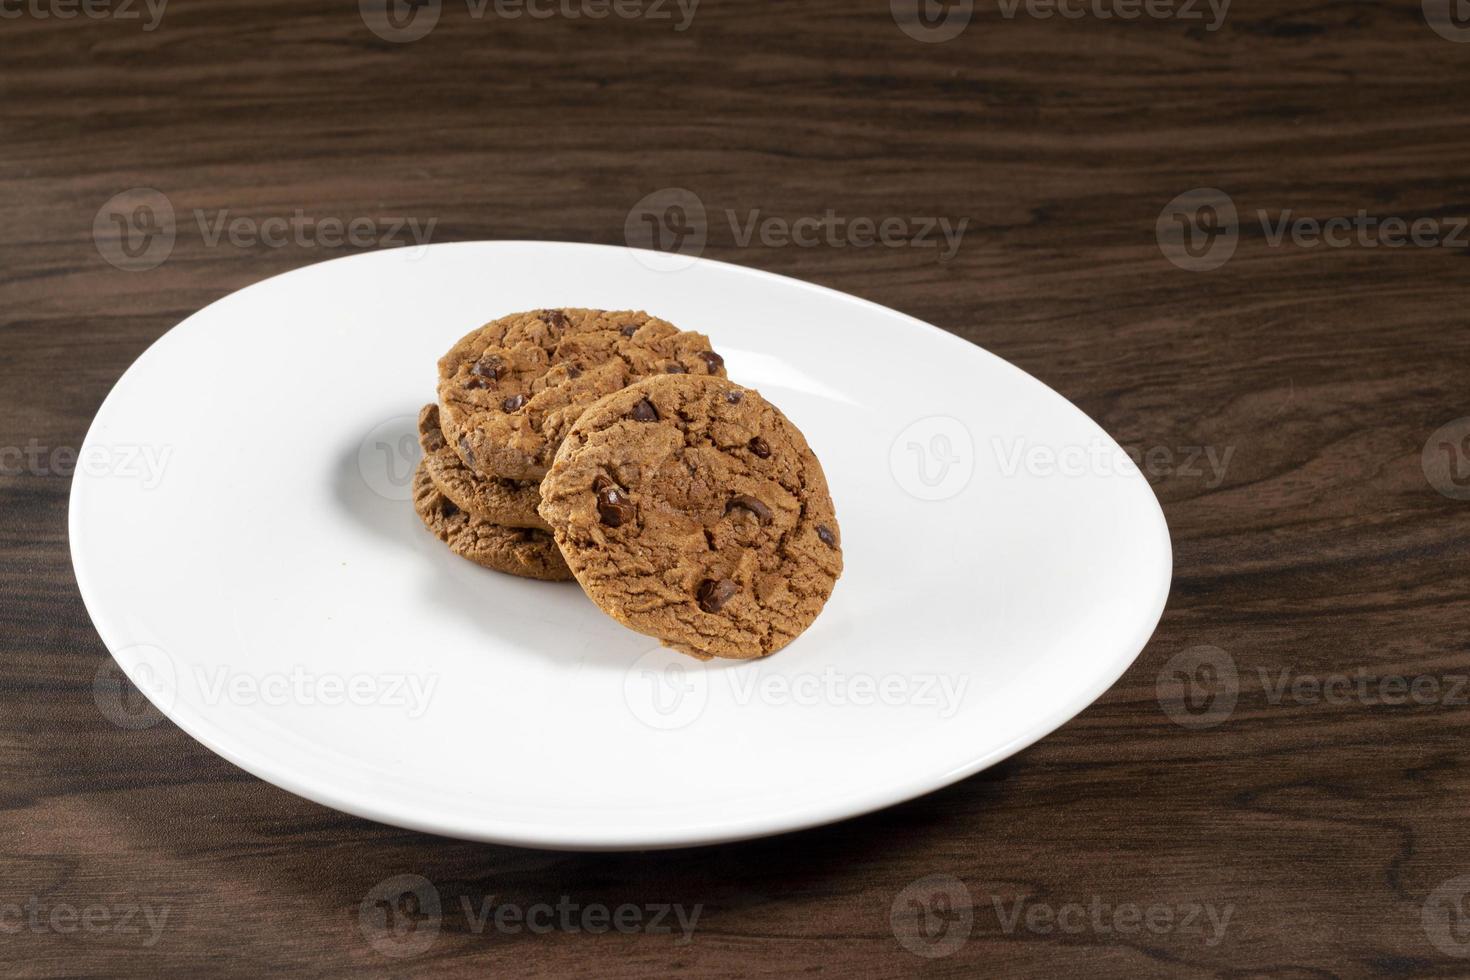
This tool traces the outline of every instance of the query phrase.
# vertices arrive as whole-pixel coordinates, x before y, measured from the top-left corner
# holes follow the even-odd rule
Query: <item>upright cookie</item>
[[[488,568],[521,577],[551,581],[565,581],[573,578],[549,533],[534,529],[505,527],[477,519],[459,507],[437,489],[421,461],[415,474],[412,489],[414,509],[427,529],[447,544],[453,553]]]
[[[713,376],[678,375],[645,379],[590,406],[569,433],[541,487],[541,515],[549,522],[568,565],[593,602],[620,622],[697,658],[722,657],[744,659],[766,656],[790,643],[815,620],[831,593],[843,567],[839,531],[823,471],[801,432],[758,393]]]
[[[708,338],[642,312],[560,309],[515,314],[491,322],[462,338],[439,362],[438,394],[444,435],[469,468],[481,476],[526,480],[541,480],[567,433],[584,410],[596,400],[641,379],[668,373],[724,376],[723,359],[710,348]]]
[[[442,432],[438,407],[432,404],[424,407],[419,417],[419,437],[423,455],[423,465],[434,484],[450,501],[473,516],[502,526],[550,529],[537,512],[540,497],[537,483],[477,477],[447,444]]]

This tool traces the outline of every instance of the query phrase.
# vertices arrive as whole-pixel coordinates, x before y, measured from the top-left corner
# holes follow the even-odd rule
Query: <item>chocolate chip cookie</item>
[[[525,480],[541,480],[564,437],[581,414],[592,402],[646,377],[667,374],[724,375],[723,361],[703,334],[684,331],[644,312],[579,309],[554,309],[515,314],[490,322],[461,339],[439,362],[438,392],[443,430],[450,445],[472,471],[481,476]]]
[[[475,476],[447,443],[442,433],[438,406],[431,404],[422,409],[419,418],[419,436],[424,466],[437,489],[457,506],[477,518],[508,527],[550,528],[536,511],[540,499],[538,483]]]
[[[454,503],[435,486],[422,461],[415,473],[412,490],[414,508],[427,529],[447,544],[453,553],[485,567],[521,577],[551,581],[569,581],[572,576],[551,536],[542,530],[501,526],[474,517]]]
[[[591,405],[568,433],[542,486],[540,513],[549,522],[568,565],[591,599],[620,622],[695,657],[758,658],[779,650],[801,634],[823,609],[843,568],[840,533],[823,470],[801,432],[760,394],[720,378],[690,374],[648,378]]]

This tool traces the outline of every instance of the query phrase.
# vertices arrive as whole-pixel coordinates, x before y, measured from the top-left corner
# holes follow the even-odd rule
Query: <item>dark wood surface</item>
[[[0,446],[9,449],[0,481],[0,969],[17,976],[267,975],[268,971],[364,975],[621,976],[1470,976],[1456,878],[1470,871],[1470,713],[1456,679],[1470,673],[1470,509],[1452,479],[1470,471],[1470,444],[1433,432],[1470,414],[1469,248],[1274,245],[1256,216],[1430,218],[1447,237],[1470,210],[1464,163],[1470,154],[1470,47],[1433,31],[1419,2],[1237,2],[1218,31],[1184,19],[1010,18],[986,2],[956,39],[922,44],[901,31],[885,2],[705,0],[685,31],[673,20],[474,18],[452,1],[432,34],[411,44],[380,40],[348,0],[174,0],[155,31],[122,19],[0,18]],[[357,247],[209,244],[191,215],[435,218],[434,241],[522,238],[620,243],[634,203],[669,186],[691,189],[708,209],[708,256],[797,276],[904,310],[987,347],[1062,392],[1145,458],[1174,535],[1176,583],[1159,631],[1122,681],[1073,722],[1007,763],[921,800],[824,829],[735,846],[614,856],[532,852],[437,839],[339,815],[243,774],[167,723],[126,731],[97,709],[93,681],[107,657],[78,598],[67,550],[67,458],[113,381],[149,344],[190,312],[250,282]],[[476,932],[459,903],[559,901],[703,906],[694,935]],[[959,252],[943,262],[932,248],[740,245],[725,215],[968,220]],[[426,876],[446,903],[441,931],[417,958],[391,959],[360,925],[360,906],[375,884],[398,873]],[[112,196],[142,186],[163,192],[179,216],[176,246],[157,268],[131,272],[108,263],[93,222]],[[1198,272],[1169,262],[1155,231],[1175,196],[1204,186],[1228,193],[1242,216],[1233,258]],[[1111,915],[1131,906],[1171,926],[1120,931]],[[1182,669],[1201,685],[1181,718],[1169,681]],[[1404,704],[1381,680],[1399,676],[1438,692]],[[1349,676],[1347,697],[1313,698],[1311,684]],[[221,364],[220,386],[266,397]],[[923,878],[957,878],[949,906]],[[1186,465],[1198,446],[1227,466]],[[1425,447],[1460,471],[1422,467]],[[64,909],[94,913],[83,931]]]

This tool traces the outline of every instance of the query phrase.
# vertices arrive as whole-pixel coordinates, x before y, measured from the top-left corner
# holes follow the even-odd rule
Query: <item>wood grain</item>
[[[1452,219],[1469,215],[1470,47],[1434,33],[1418,0],[1237,2],[1218,32],[1179,19],[1011,18],[986,1],[955,40],[923,44],[904,35],[884,2],[704,0],[686,31],[652,19],[474,18],[453,1],[430,36],[402,45],[377,38],[347,0],[174,0],[156,31],[119,19],[0,19],[0,446],[10,450],[0,482],[0,963],[11,976],[379,975],[642,976],[1466,976],[1441,887],[1470,871],[1470,712],[1453,679],[1470,673],[1470,503],[1437,492],[1420,465],[1432,432],[1470,414],[1467,249],[1273,246],[1256,214]],[[190,312],[257,279],[359,248],[210,244],[192,216],[435,219],[434,241],[522,238],[622,243],[630,207],[671,186],[693,190],[708,211],[706,256],[805,278],[912,313],[987,347],[1059,390],[1145,458],[1175,538],[1176,584],[1159,632],[1122,681],[1072,723],[1004,765],[921,800],[832,827],[760,842],[671,853],[602,856],[519,851],[418,836],[337,814],[246,776],[167,723],[126,731],[97,710],[93,680],[107,659],[78,597],[66,547],[67,474],[51,453],[78,445],[109,386],[144,348]],[[742,245],[727,219],[822,217],[967,220],[959,251],[944,262],[933,248]],[[695,934],[476,931],[461,902],[533,903],[701,906]],[[1176,268],[1160,250],[1155,221],[1174,196],[1204,186],[1228,192],[1242,216],[1234,258],[1211,272]],[[105,201],[136,186],[161,190],[179,215],[178,241],[162,266],[132,273],[106,263],[91,230]],[[445,903],[439,935],[414,959],[387,958],[359,926],[359,907],[375,884],[400,873],[429,878]],[[1239,676],[1235,709],[1212,728],[1176,723],[1159,698],[1159,678],[1202,647],[1222,651]],[[911,920],[905,888],[932,875],[952,875],[969,895]],[[1310,685],[1362,673],[1370,693],[1314,702]],[[1387,703],[1380,680],[1439,684],[1428,703]],[[1121,907],[1177,916],[1166,930],[1112,928]],[[61,906],[112,918],[84,933],[45,918]],[[1179,921],[1192,906],[1230,916],[1221,932]],[[1045,928],[1046,916],[1076,905],[1081,929]],[[1224,471],[1184,463],[1193,451],[1213,450]],[[5,910],[37,898],[41,926]]]

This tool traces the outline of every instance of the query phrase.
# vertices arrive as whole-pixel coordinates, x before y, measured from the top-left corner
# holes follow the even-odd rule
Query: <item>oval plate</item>
[[[1173,566],[1168,531],[1152,489],[1103,430],[1053,390],[980,348],[905,315],[822,287],[722,263],[575,243],[485,242],[368,253],[315,265],[259,283],[205,308],[162,337],[124,374],[99,411],[83,448],[69,508],[73,561],[84,602],[117,664],[163,714],[221,756],[280,787],[333,808],[394,825],[463,838],[551,849],[671,848],[755,837],[848,818],[935,790],[1009,756],[1062,725],[1112,685],[1145,645],[1163,610]],[[763,391],[805,432],[827,471],[841,524],[846,571],[822,617],[791,646],[763,662],[697,664],[617,625],[572,585],[523,581],[471,566],[424,531],[408,502],[417,410],[434,397],[436,359],[470,328],[507,312],[552,306],[640,308],[710,335],[734,379]],[[124,726],[150,720],[106,699],[99,672],[98,700]]]

